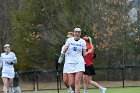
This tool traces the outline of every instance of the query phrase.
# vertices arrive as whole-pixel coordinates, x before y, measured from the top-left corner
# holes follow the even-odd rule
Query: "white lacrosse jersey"
[[[6,63],[7,62],[12,62],[17,59],[14,53],[12,52],[8,53],[10,54],[3,53],[1,54],[2,66],[2,72],[9,71],[10,70],[14,70],[13,65]]]
[[[84,62],[84,57],[83,59],[82,53],[83,49],[86,49],[86,42],[82,39],[81,38],[77,41],[74,40],[74,37],[70,38],[68,38],[65,44],[65,46],[68,46],[68,49],[65,55],[66,59],[65,57],[65,62],[70,63],[75,63]]]

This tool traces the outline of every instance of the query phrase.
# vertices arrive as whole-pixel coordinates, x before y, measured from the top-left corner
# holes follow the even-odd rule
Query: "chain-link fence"
[[[110,67],[95,67],[96,71],[96,75],[94,77],[93,75],[93,80],[97,81],[97,82],[103,86],[108,87],[140,87],[140,66],[134,66],[130,65],[132,66],[128,66]],[[44,90],[57,89],[59,86],[59,89],[64,89],[66,88],[63,83],[62,73],[62,69],[59,69],[59,74],[57,74],[57,70],[54,69],[43,71],[35,71],[37,70],[24,72],[19,72],[20,78],[20,86],[23,92],[24,91],[31,91]],[[0,81],[1,83],[0,89],[2,89],[2,81]],[[82,83],[82,79],[81,82],[81,88],[83,87]],[[57,81],[58,78],[58,83]],[[90,87],[92,87],[91,85]]]

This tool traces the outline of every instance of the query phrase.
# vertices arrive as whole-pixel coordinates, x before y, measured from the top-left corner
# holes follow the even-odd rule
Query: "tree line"
[[[30,70],[35,68],[38,69],[46,69],[55,67],[55,54],[59,54],[62,46],[65,41],[67,32],[72,31],[77,24],[81,26],[82,32],[82,36],[89,36],[92,38],[97,58],[95,59],[96,65],[105,66],[131,65],[135,65],[140,64],[140,42],[139,19],[138,15],[138,20],[132,23],[128,14],[132,7],[132,4],[124,2],[124,0],[65,0],[12,0],[4,1],[6,0],[1,0],[0,9],[1,12],[0,17],[0,29],[1,53],[3,48],[2,45],[7,42],[10,42],[12,45],[12,50],[17,54],[18,62],[16,66],[16,70]],[[139,15],[139,10],[137,14]]]

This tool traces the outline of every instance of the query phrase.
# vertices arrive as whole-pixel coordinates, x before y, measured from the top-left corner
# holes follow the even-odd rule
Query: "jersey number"
[[[77,51],[77,47],[75,47],[74,46],[73,51]]]

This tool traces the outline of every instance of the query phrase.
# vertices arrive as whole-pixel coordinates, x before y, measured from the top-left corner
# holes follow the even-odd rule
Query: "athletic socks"
[[[72,86],[69,86],[69,90],[71,91],[74,90],[70,87]]]
[[[71,93],[74,93],[74,91],[71,91]]]
[[[9,88],[9,93],[13,93],[13,87],[11,85]]]
[[[105,93],[106,92],[106,88],[105,88],[101,86],[99,87],[100,93]],[[84,90],[84,93],[88,93],[88,90]]]
[[[69,93],[74,93],[73,89],[72,89],[70,85],[68,92]]]
[[[86,90],[84,90],[84,93],[88,93],[88,91]]]
[[[68,93],[71,93],[71,90],[68,90]]]
[[[74,91],[72,90],[68,90],[68,93],[74,93]]]
[[[101,86],[100,85],[99,91],[100,89],[100,93],[105,93],[106,92],[106,88],[105,88]]]

